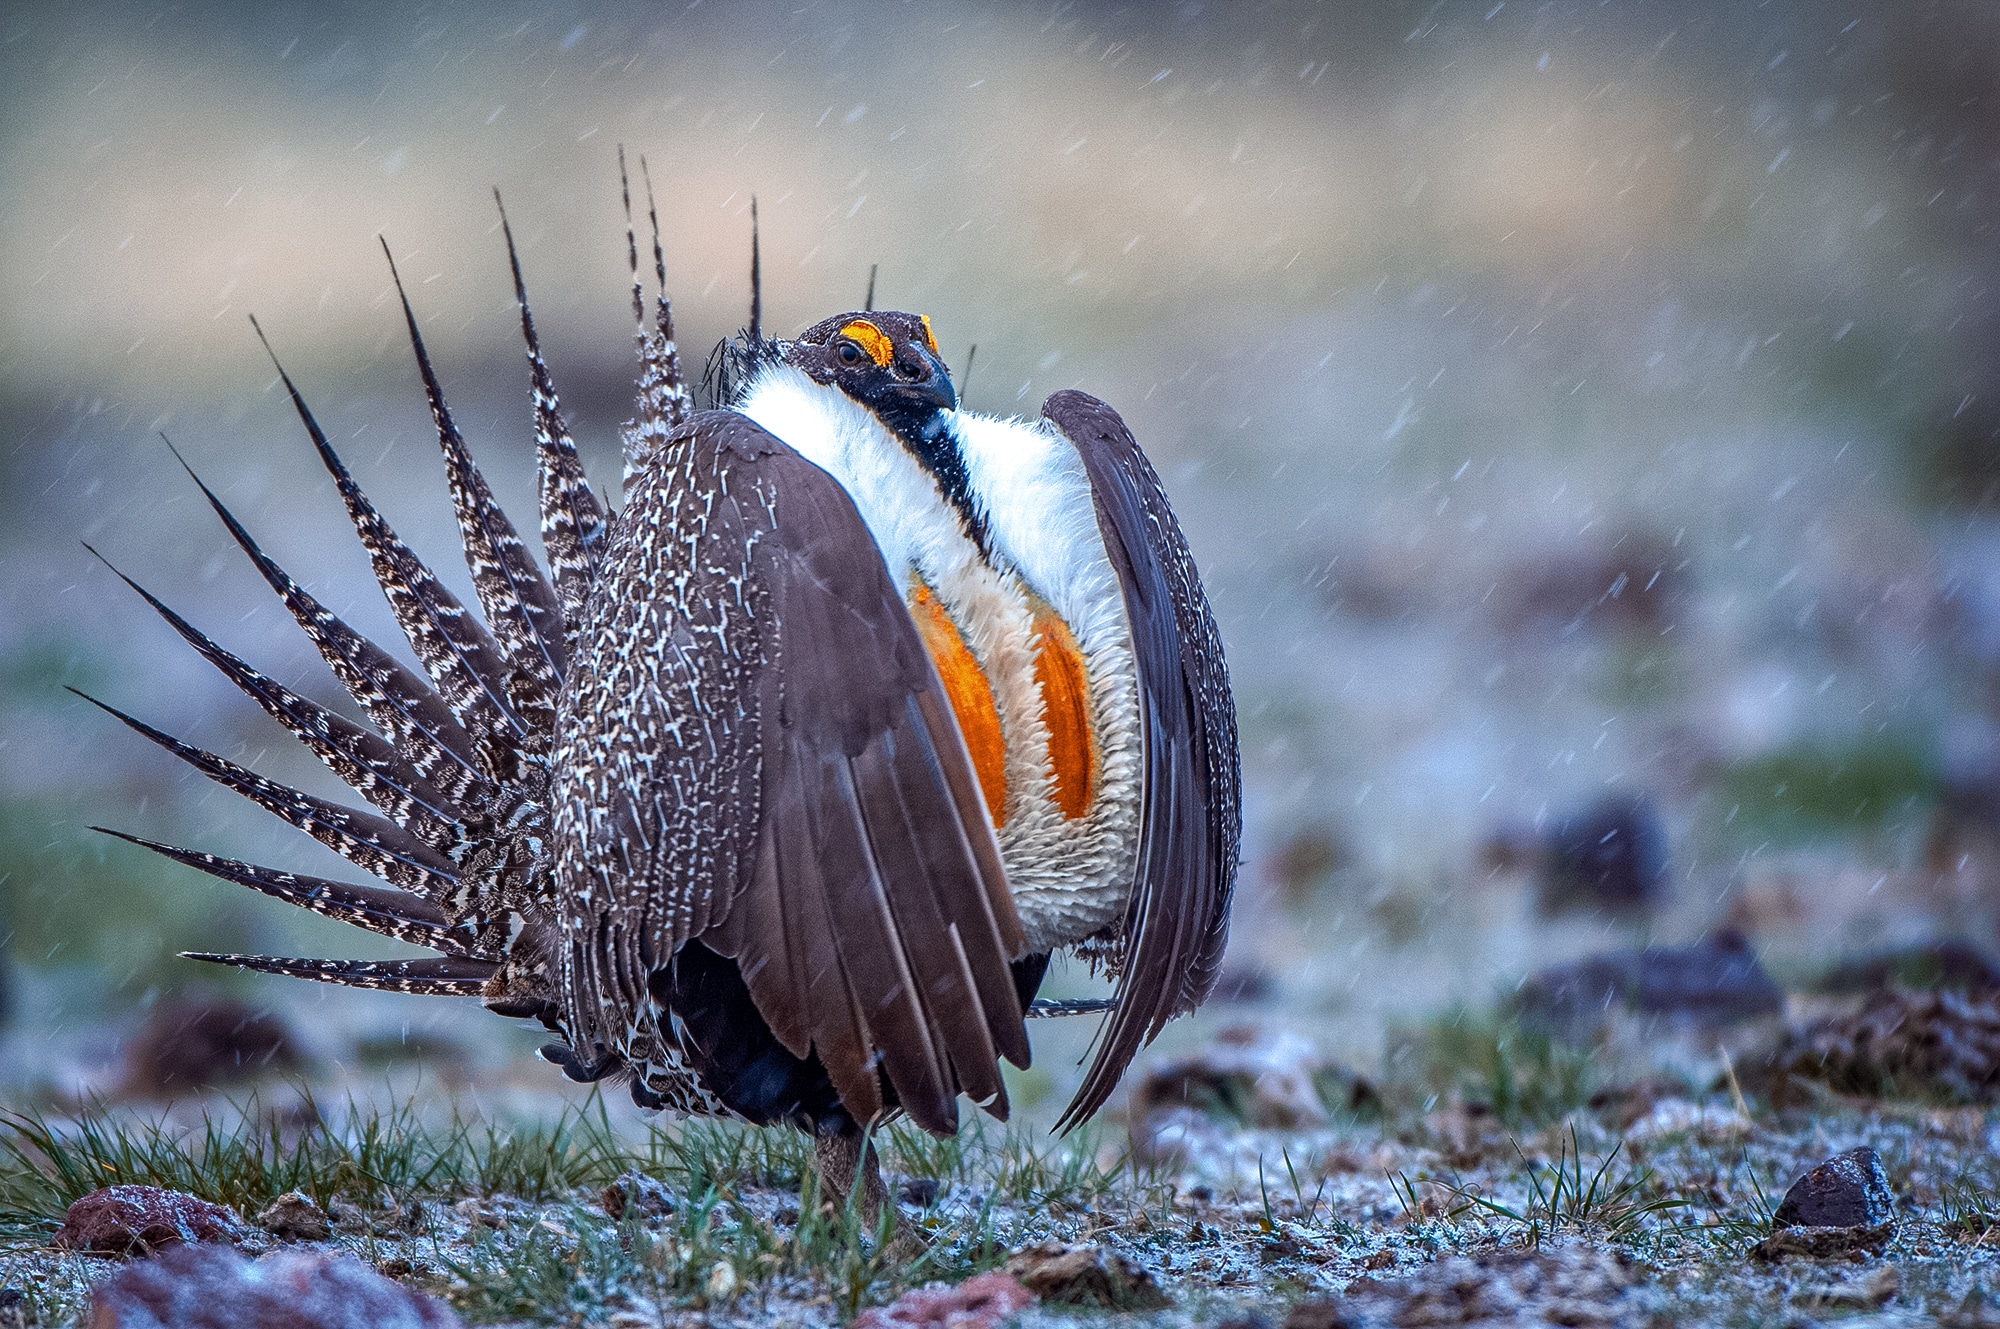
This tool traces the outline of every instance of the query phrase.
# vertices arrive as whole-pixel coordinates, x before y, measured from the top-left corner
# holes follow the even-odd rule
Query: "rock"
[[[1872,1227],[1895,1222],[1895,1198],[1878,1155],[1873,1149],[1862,1147],[1834,1157],[1811,1169],[1792,1185],[1773,1215],[1774,1227]]]
[[[1255,1312],[1249,1312],[1229,1317],[1217,1323],[1214,1329],[1274,1329],[1270,1321],[1265,1317]]]
[[[1884,1265],[1867,1278],[1806,1287],[1794,1295],[1793,1302],[1804,1309],[1818,1311],[1875,1309],[1895,1298],[1901,1287],[1900,1273],[1894,1265]]]
[[[1328,826],[1311,826],[1298,829],[1288,836],[1265,864],[1265,875],[1274,879],[1285,902],[1298,907],[1309,902],[1318,888],[1335,872],[1353,862],[1353,852]]]
[[[1949,938],[1917,946],[1871,952],[1836,965],[1819,980],[1818,987],[1827,992],[1867,992],[1896,987],[1922,990],[1948,988],[1977,995],[2000,991],[2000,967],[1971,943]]]
[[[954,1287],[936,1284],[907,1292],[889,1306],[865,1310],[852,1321],[851,1329],[893,1329],[904,1326],[932,1329],[992,1329],[1034,1303],[1035,1295],[1010,1275],[996,1271],[978,1275]]]
[[[1684,559],[1677,556],[1672,542],[1659,531],[1630,527],[1608,541],[1574,540],[1519,560],[1502,569],[1494,603],[1500,628],[1509,632],[1566,637],[1586,628],[1608,633],[1635,633],[1652,639],[1674,618],[1688,593]]]
[[[1774,1094],[1783,1095],[1791,1076],[1821,1082],[1841,1093],[1874,1097],[1916,1097],[1977,1104],[2000,1102],[2000,994],[1951,991],[1911,992],[1890,988],[1872,993],[1858,1011],[1823,1018],[1794,1033],[1766,1065]]]
[[[604,1189],[601,1195],[601,1204],[606,1214],[614,1220],[623,1219],[630,1211],[643,1218],[663,1217],[676,1211],[677,1203],[670,1188],[658,1180],[633,1170],[622,1175]]]
[[[1257,1245],[1259,1261],[1266,1264],[1272,1264],[1299,1257],[1303,1252],[1303,1248],[1297,1239],[1289,1235],[1281,1234],[1261,1240]]]
[[[325,1212],[309,1197],[299,1191],[293,1191],[277,1198],[258,1215],[257,1225],[279,1240],[314,1242],[331,1239],[331,1226]]]
[[[1941,1329],[2000,1329],[2000,1308],[1988,1304],[1983,1290],[1976,1283],[1967,1293],[1959,1306],[1942,1314],[1937,1321]]]
[[[1545,916],[1585,909],[1623,913],[1646,910],[1659,903],[1663,894],[1666,868],[1665,835],[1651,801],[1643,795],[1605,795],[1572,814],[1557,819],[1545,836],[1546,856],[1539,883],[1538,906]]]
[[[125,1049],[124,1086],[127,1092],[159,1096],[301,1068],[302,1063],[293,1038],[278,1016],[236,1000],[178,1000],[159,1003]]]
[[[69,1206],[62,1227],[51,1240],[54,1247],[111,1254],[145,1254],[177,1244],[238,1243],[250,1234],[233,1210],[181,1192],[143,1185],[118,1185],[91,1192]]]
[[[453,1204],[453,1211],[470,1225],[505,1231],[509,1226],[509,1220],[504,1208],[490,1199],[468,1197]]]
[[[1883,1249],[1895,1235],[1895,1199],[1878,1156],[1865,1146],[1838,1156],[1811,1169],[1791,1187],[1773,1215],[1774,1233],[1752,1250],[1755,1257],[1769,1262],[1790,1258],[1846,1258]]]
[[[1744,1020],[1780,1014],[1784,1008],[1784,992],[1761,965],[1742,934],[1724,929],[1693,945],[1610,952],[1541,971],[1524,983],[1517,1001],[1522,1019],[1529,1024],[1574,1033],[1599,1026],[1613,1007],[1703,1028],[1712,1028]]]
[[[326,1209],[330,1223],[336,1230],[358,1234],[366,1233],[372,1230],[367,1211],[352,1201],[336,1195],[327,1202]]]
[[[460,1321],[441,1301],[390,1281],[352,1258],[331,1258],[312,1252],[281,1250],[253,1263],[228,1249],[184,1247],[128,1267],[98,1286],[93,1296],[90,1329],[171,1329],[198,1324],[203,1329],[453,1329]]]
[[[1171,1303],[1144,1268],[1126,1257],[1091,1244],[1069,1245],[1053,1239],[1010,1255],[1005,1271],[1042,1301],[1062,1305],[1101,1307],[1116,1310],[1158,1310]]]

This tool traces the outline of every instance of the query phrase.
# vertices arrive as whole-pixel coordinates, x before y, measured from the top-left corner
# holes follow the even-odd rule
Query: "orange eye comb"
[[[867,353],[877,366],[886,367],[893,361],[894,352],[892,340],[873,323],[863,320],[855,320],[841,327],[839,334],[855,342]]]

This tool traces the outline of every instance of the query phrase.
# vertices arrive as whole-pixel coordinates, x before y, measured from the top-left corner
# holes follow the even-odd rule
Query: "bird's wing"
[[[1235,716],[1219,634],[1184,536],[1151,465],[1118,414],[1109,405],[1078,391],[1062,391],[1048,398],[1042,412],[1078,449],[1090,478],[1101,534],[1123,591],[1139,674],[1144,750],[1144,789],[1138,865],[1126,917],[1114,1007],[1082,1086],[1066,1110],[1059,1129],[1081,1122],[1101,1107],[1139,1047],[1156,1036],[1167,1021],[1200,1005],[1214,985],[1224,948],[1240,833],[1240,777]]]
[[[937,1132],[955,1129],[958,1091],[1005,1112],[997,1057],[1027,1064],[1027,1038],[1007,963],[1024,945],[968,754],[901,595],[850,498],[832,477],[741,415],[718,411],[694,417],[671,438],[621,514],[584,630],[558,729],[556,835],[566,932],[565,962],[578,1054],[590,1058],[594,1036],[610,1047],[646,999],[648,981],[689,938],[736,959],[760,1014],[794,1055],[818,1054],[849,1112],[865,1122],[883,1107],[879,1070],[917,1123]]]

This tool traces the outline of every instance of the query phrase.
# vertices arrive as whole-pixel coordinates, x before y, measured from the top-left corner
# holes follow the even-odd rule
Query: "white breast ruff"
[[[976,504],[989,525],[994,561],[984,559],[931,475],[873,413],[838,390],[781,364],[759,372],[736,408],[841,481],[876,540],[892,573],[913,589],[919,579],[931,588],[961,632],[992,687],[1006,748],[1007,816],[997,840],[1031,951],[1074,945],[1122,916],[1135,870],[1143,768],[1135,666],[1121,591],[1104,549],[1087,476],[1069,440],[1044,424],[958,413],[954,423]],[[1040,598],[1068,625],[1085,660],[1100,764],[1096,798],[1086,815],[1067,821],[1055,802],[1048,727],[1035,669],[1035,599]]]

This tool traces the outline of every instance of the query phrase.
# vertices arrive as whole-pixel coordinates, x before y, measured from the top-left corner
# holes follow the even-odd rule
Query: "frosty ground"
[[[1082,1249],[1113,1278],[1056,1285],[1024,1319],[1173,1324],[1336,1324],[1791,1325],[1844,1317],[1848,1323],[1998,1324],[2000,1217],[1993,1113],[1928,1094],[1860,1098],[1758,1059],[1757,1042],[1784,1038],[1783,1021],[1716,1039],[1627,1027],[1580,1046],[1463,1015],[1415,1030],[1381,1075],[1362,1075],[1319,1056],[1304,1039],[1240,1026],[1155,1068],[1133,1091],[1128,1114],[1059,1140],[1032,1126],[971,1123],[955,1142],[891,1126],[880,1141],[901,1216],[928,1248],[913,1262],[890,1259],[855,1213],[818,1204],[801,1136],[708,1123],[646,1122],[596,1096],[518,1125],[449,1108],[443,1085],[383,1087],[376,1103],[282,1082],[165,1108],[52,1106],[7,1116],[4,1191],[8,1240],[0,1277],[38,1324],[70,1324],[120,1259],[52,1250],[48,1241],[68,1202],[101,1185],[151,1182],[230,1205],[248,1221],[248,1253],[299,1244],[253,1226],[280,1194],[301,1191],[330,1221],[316,1248],[349,1255],[448,1302],[466,1323],[838,1325],[925,1282],[958,1282],[1051,1240]],[[1839,1258],[1768,1260],[1758,1253],[1786,1187],[1824,1158],[1863,1145],[1878,1152],[1897,1200],[1893,1233]]]

